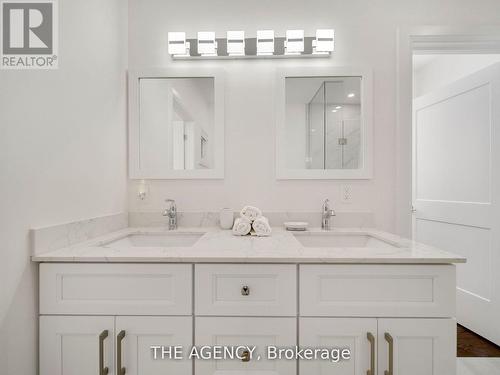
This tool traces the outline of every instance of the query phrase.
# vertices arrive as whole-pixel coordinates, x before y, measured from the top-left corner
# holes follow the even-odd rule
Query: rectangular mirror
[[[130,137],[130,178],[153,179],[192,178],[223,178],[223,150],[224,146],[223,101],[222,73],[204,72],[190,70],[190,77],[182,71],[172,70],[167,72],[141,72],[134,74],[131,84],[130,99],[131,118]]]
[[[370,73],[363,71],[358,71],[336,68],[325,71],[324,69],[283,71],[278,74],[277,95],[278,102],[277,115],[277,175],[279,179],[362,179],[371,177],[371,98],[369,94],[371,87]]]

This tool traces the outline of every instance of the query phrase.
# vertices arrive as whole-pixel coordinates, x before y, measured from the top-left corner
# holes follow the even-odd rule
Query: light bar
[[[315,58],[330,57],[334,49],[334,29],[317,29],[315,35],[306,37],[304,30],[296,29],[286,30],[285,37],[276,35],[274,29],[258,30],[256,37],[248,37],[247,32],[242,30],[236,31],[227,31],[225,36],[217,39],[215,31],[205,31],[197,32],[197,38],[187,36],[185,32],[168,32],[168,53],[175,59],[183,60],[200,59],[211,59],[272,58]]]

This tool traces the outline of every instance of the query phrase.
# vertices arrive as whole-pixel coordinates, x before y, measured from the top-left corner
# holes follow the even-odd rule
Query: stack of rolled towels
[[[262,211],[258,208],[253,206],[245,206],[240,213],[240,217],[235,220],[232,231],[233,235],[244,236],[250,234],[254,234],[258,236],[267,236],[271,235],[271,227],[267,218],[262,215]]]

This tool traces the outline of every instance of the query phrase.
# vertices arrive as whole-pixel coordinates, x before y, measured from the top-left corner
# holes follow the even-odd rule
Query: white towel
[[[252,224],[252,226],[257,236],[267,236],[271,235],[272,229],[271,231],[271,227],[267,218],[262,216],[262,217],[256,219]]]
[[[236,218],[232,230],[233,235],[242,236],[247,235],[251,230],[252,226],[250,220],[242,217],[240,218]]]
[[[240,213],[240,216],[247,219],[251,222],[261,217],[262,217],[262,212],[259,208],[252,206],[244,206]]]

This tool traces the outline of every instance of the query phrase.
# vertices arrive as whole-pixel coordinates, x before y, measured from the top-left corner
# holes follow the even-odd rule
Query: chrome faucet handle
[[[329,206],[330,204],[330,203],[329,199],[325,199],[325,200],[322,207],[323,211],[323,214],[327,214],[330,210]]]
[[[325,199],[325,200],[322,207],[322,229],[329,230],[331,229],[331,220],[330,220],[333,216],[337,216],[335,210],[330,208],[330,203],[329,199]]]
[[[175,200],[171,199],[165,199],[165,202],[170,204],[168,208],[167,209],[163,212],[167,214],[163,216],[171,215],[175,215],[177,209]]]
[[[177,229],[177,209],[175,200],[171,199],[165,199],[165,203],[169,203],[169,207],[164,210],[163,212],[163,216],[168,216],[169,220],[169,228],[170,230]]]

